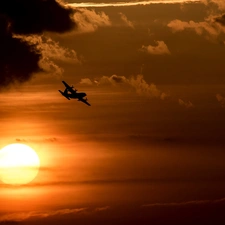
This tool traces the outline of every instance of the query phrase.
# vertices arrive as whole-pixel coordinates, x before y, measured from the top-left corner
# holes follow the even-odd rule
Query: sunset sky
[[[12,143],[23,143],[33,148],[39,156],[41,165],[37,176],[31,183],[21,186],[7,185],[0,181],[0,224],[49,225],[63,224],[74,225],[171,225],[210,225],[225,224],[225,52],[225,0],[195,0],[104,1],[98,0],[94,1],[20,0],[5,0],[0,2],[0,148]],[[79,91],[86,93],[90,107],[76,100],[67,101],[57,90],[64,90],[63,79]]]

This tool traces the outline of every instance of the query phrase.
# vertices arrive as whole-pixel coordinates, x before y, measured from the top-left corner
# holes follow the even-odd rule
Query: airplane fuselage
[[[67,93],[67,96],[70,98],[80,99],[86,96],[86,93],[80,92],[82,93]]]

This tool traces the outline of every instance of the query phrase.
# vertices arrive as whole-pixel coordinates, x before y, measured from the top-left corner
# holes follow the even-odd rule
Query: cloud
[[[156,46],[152,46],[152,45],[145,46],[143,45],[140,50],[149,54],[158,55],[160,55],[171,54],[167,46],[164,42],[165,41],[156,41]]]
[[[215,22],[216,22],[222,25],[223,26],[225,26],[225,14],[215,17]]]
[[[39,0],[33,0],[31,1],[23,0],[15,1],[1,1],[0,14],[6,15],[9,23],[9,27],[12,32],[18,34],[41,34],[45,31],[56,32],[62,33],[70,31],[76,27],[75,21],[71,19],[74,12],[74,10],[59,3],[59,1],[53,0],[45,0],[47,1]]]
[[[132,22],[128,20],[128,19],[125,14],[124,14],[120,12],[119,14],[122,21],[129,27],[133,29],[134,29],[134,26]]]
[[[160,4],[175,4],[192,3],[190,2],[197,3],[202,1],[200,0],[147,0],[145,1],[138,1],[120,2],[112,2],[114,1],[107,3],[100,3],[90,2],[84,3],[86,2],[77,3],[73,3],[67,4],[70,6],[78,8],[81,7],[102,7],[123,7],[134,6],[143,5]]]
[[[141,206],[143,207],[181,207],[186,206],[199,205],[212,204],[225,203],[225,198],[221,198],[223,199],[211,200],[198,200],[194,201],[180,202],[161,203],[155,203],[145,204]]]
[[[132,77],[128,80],[130,85],[136,89],[137,94],[146,96],[151,97],[159,98],[163,100],[164,100],[167,95],[163,92],[162,92],[157,88],[155,84],[151,83],[152,84],[149,84],[144,80],[143,75],[139,75],[135,78],[136,77]]]
[[[220,10],[225,10],[225,1],[223,0],[208,0],[208,2],[212,2],[216,4]]]
[[[20,222],[33,218],[46,218],[54,216],[61,216],[66,215],[83,213],[87,212],[92,213],[97,213],[103,211],[109,210],[111,208],[108,206],[102,206],[104,207],[88,208],[70,208],[55,210],[38,211],[22,212],[15,213],[11,213],[0,215],[0,223],[5,222],[3,223],[12,222]]]
[[[77,25],[72,16],[75,11],[71,8],[64,6],[56,0],[48,0],[44,1],[40,0],[34,0],[30,1],[24,0],[19,1],[0,1],[0,50],[0,87],[4,87],[15,82],[23,82],[30,79],[33,73],[43,71],[43,69],[38,62],[42,59],[42,54],[38,49],[36,44],[30,44],[14,36],[16,35],[39,35],[46,31],[61,33],[73,30]]]
[[[221,96],[223,95],[217,94],[216,93],[216,98],[217,100],[224,109],[225,106],[225,97]]]
[[[97,79],[93,82],[99,86],[106,86],[110,85],[115,86],[119,86],[120,84],[125,85],[123,84],[128,84],[129,86],[130,81],[124,76],[113,75],[111,76],[103,76],[99,79]]]
[[[77,52],[76,54],[75,50],[70,49],[61,47],[58,42],[56,42],[50,38],[46,36],[42,35],[40,36],[36,35],[26,36],[22,35],[24,36],[19,35],[21,36],[16,36],[19,38],[30,45],[35,45],[36,47],[36,51],[41,53],[42,56],[39,62],[39,66],[46,72],[58,75],[63,75],[61,74],[65,71],[63,69],[58,66],[56,62],[59,61],[68,63],[73,64],[80,64],[82,63],[82,59],[78,57]]]
[[[186,102],[181,99],[178,99],[178,101],[179,105],[183,106],[187,108],[193,108],[194,106],[190,101]]]
[[[32,218],[45,218],[53,216],[62,215],[72,214],[77,213],[83,212],[88,209],[86,208],[77,208],[73,209],[64,209],[48,211],[39,211],[21,212],[8,214],[2,215],[0,217],[0,222],[14,221],[17,222],[26,220]]]
[[[222,10],[220,11],[225,10],[225,1],[223,0],[200,0],[206,5],[207,5],[211,3],[213,3],[217,5],[219,10]]]
[[[213,16],[212,15],[204,19],[206,20],[201,22],[189,21],[182,21],[177,19],[169,22],[167,25],[168,27],[172,29],[173,32],[180,32],[186,30],[193,30],[195,31],[197,35],[205,35],[206,38],[212,40],[216,40],[217,37],[221,34],[225,33],[225,14],[221,15]]]
[[[37,45],[37,49],[42,52],[43,57],[45,58],[49,58],[53,59],[70,63],[81,63],[81,61],[78,57],[76,52],[74,50],[66,48],[61,47],[58,42],[53,41],[51,38],[47,37],[42,35],[43,36],[32,35],[34,36],[23,37],[23,39],[29,43]]]
[[[208,6],[210,6],[210,10],[208,12],[209,16],[205,17],[203,21],[197,22],[196,22],[192,20],[188,21],[184,21],[176,19],[171,21],[167,24],[168,27],[172,29],[173,32],[180,32],[186,30],[193,30],[195,31],[197,35],[203,35],[209,40],[213,41],[217,40],[218,36],[225,33],[225,12],[224,14],[225,6],[225,1],[223,0],[201,0],[200,2]],[[216,11],[212,5],[213,4],[217,5],[220,12],[216,9]]]
[[[58,140],[58,138],[53,137],[51,138],[37,139],[26,139],[16,138],[16,142],[21,142],[25,143],[29,142],[40,143],[38,142],[42,143],[44,142],[45,143],[50,143],[57,142]]]
[[[82,80],[81,78],[80,84],[91,85],[93,85],[93,82],[88,78],[83,78]]]
[[[220,26],[219,26],[211,21],[205,22],[207,21],[201,22],[200,22],[188,21],[190,22],[178,20],[172,20],[167,26],[172,29],[173,32],[185,31],[183,30],[187,29],[193,29],[198,35],[202,35],[205,32],[213,36],[217,37],[223,31]]]
[[[111,26],[111,22],[108,16],[103,12],[98,12],[98,13],[93,10],[84,9],[80,8],[81,9],[77,9],[75,14],[74,15],[74,20],[77,21],[77,27],[76,32],[79,33],[83,33],[92,32],[96,31],[99,27],[104,27]]]
[[[109,207],[111,206],[106,206],[102,207],[99,207],[94,210],[96,211],[105,211],[111,208]]]
[[[149,84],[144,80],[143,75],[139,74],[140,75],[129,77],[131,78],[127,78],[124,76],[113,75],[111,76],[104,76],[100,78],[93,81],[92,81],[88,78],[82,79],[79,84],[91,84],[99,86],[106,86],[123,87],[123,89],[127,87],[133,89],[138,95],[153,98],[158,98],[162,100],[164,100],[168,95],[157,88],[155,84],[151,83]]]

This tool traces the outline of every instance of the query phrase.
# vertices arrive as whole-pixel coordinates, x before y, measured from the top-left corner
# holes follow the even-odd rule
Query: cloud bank
[[[138,74],[140,75],[129,77],[131,78],[127,78],[124,76],[113,75],[111,76],[104,76],[100,78],[93,81],[88,78],[85,78],[80,81],[80,84],[94,85],[101,86],[105,86],[124,87],[130,88],[135,91],[138,95],[147,97],[152,98],[158,98],[162,100],[164,100],[168,95],[160,90],[158,89],[156,85],[152,83],[148,84],[144,79],[143,74]]]

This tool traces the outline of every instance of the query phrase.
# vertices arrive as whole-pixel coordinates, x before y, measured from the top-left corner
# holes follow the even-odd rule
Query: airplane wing
[[[74,93],[76,93],[76,91],[64,81],[61,82],[64,84],[68,91],[69,91],[73,94]]]
[[[70,100],[70,98],[64,94],[61,90],[58,90],[63,96],[69,100]]]
[[[80,101],[81,101],[89,106],[91,106],[87,101],[86,99],[81,98],[77,100]]]

